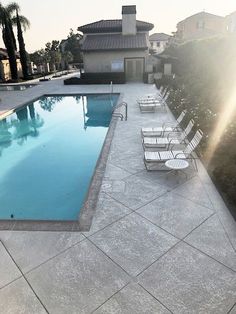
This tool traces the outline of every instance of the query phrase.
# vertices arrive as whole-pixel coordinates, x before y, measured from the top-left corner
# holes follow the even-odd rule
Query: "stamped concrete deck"
[[[153,125],[174,119],[170,113],[141,114],[135,101],[138,96],[155,91],[154,86],[142,84],[114,85],[114,92],[120,92],[129,106],[129,114],[128,121],[118,122],[112,144],[97,207],[90,232],[38,232],[0,231],[0,312],[4,314],[37,313],[87,313],[105,314],[116,313],[139,314],[148,313],[210,313],[215,314],[224,313],[236,314],[236,227],[234,221],[203,166],[199,162],[199,173],[189,167],[187,180],[184,176],[176,176],[162,172],[146,172],[143,162],[143,151],[140,138],[140,127]],[[22,92],[1,92],[0,110],[4,111],[44,94],[55,94],[97,92],[109,92],[109,86],[63,86],[61,78]]]

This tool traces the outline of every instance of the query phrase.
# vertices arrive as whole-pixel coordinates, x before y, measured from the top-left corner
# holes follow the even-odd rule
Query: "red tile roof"
[[[146,50],[148,47],[147,39],[145,34],[141,33],[134,35],[128,35],[124,36],[121,34],[96,35],[87,35],[85,40],[82,46],[82,50],[85,51],[92,51],[119,50]]]
[[[102,20],[88,24],[78,27],[78,31],[80,31],[86,34],[88,33],[92,33],[117,32],[122,32],[122,22],[121,18],[116,20]],[[155,26],[152,24],[147,22],[139,21],[137,19],[136,23],[137,27],[137,31],[149,31]]]

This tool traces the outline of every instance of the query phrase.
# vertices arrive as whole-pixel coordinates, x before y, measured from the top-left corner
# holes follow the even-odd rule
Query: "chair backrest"
[[[167,92],[168,88],[166,87],[167,88],[163,88],[161,95],[162,93],[162,97],[164,97]]]
[[[203,136],[203,132],[199,129],[199,131],[198,129],[190,142],[189,142],[184,151],[185,152],[183,153],[188,155],[192,153],[196,148],[199,144]]]
[[[187,112],[187,110],[183,110],[177,119],[176,119],[178,124],[180,124],[184,118]]]
[[[185,139],[190,133],[194,125],[194,121],[195,120],[191,119],[188,124],[184,130],[181,134],[180,139],[181,137],[181,141]]]
[[[168,90],[163,98],[164,102],[165,101],[168,99],[170,92],[169,94]]]

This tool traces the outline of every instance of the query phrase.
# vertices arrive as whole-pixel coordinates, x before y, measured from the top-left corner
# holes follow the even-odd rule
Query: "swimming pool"
[[[20,85],[0,85],[0,91],[22,91],[33,87],[37,85],[33,84],[26,84],[22,85],[22,84]]]
[[[34,102],[27,105],[0,121],[0,163],[1,167],[0,178],[0,220],[38,220],[69,221],[77,220],[80,209],[83,205],[93,173],[107,133],[112,114],[113,107],[117,102],[119,95],[95,95],[59,96],[45,96]]]

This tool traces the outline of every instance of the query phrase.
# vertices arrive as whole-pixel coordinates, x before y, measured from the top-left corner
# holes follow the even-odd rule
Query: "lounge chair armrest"
[[[163,123],[162,126],[162,127],[164,131],[167,127],[168,128],[169,125],[172,125],[170,124],[166,122],[167,123]]]
[[[176,122],[165,122],[162,124],[169,125],[175,125]]]
[[[178,133],[177,135],[175,131],[170,131],[169,133],[168,131],[167,138],[168,140],[177,139],[178,139]],[[176,136],[172,137],[174,136],[171,136],[172,134]],[[171,137],[170,139],[170,135]]]
[[[181,131],[181,127],[178,125],[177,125],[173,128],[174,132],[180,132]]]
[[[177,153],[174,157],[174,159],[177,159],[178,157],[178,155],[183,155],[185,153]],[[189,159],[189,155],[188,157],[185,157],[185,159]],[[173,152],[172,151],[172,153],[173,153]]]
[[[172,151],[172,150],[174,146],[173,144],[172,147],[170,143],[168,143],[167,149],[168,151]],[[170,148],[170,146],[171,146],[171,147]]]
[[[194,157],[192,154],[188,154],[190,155],[184,158],[187,159],[194,159],[192,160],[200,159],[198,157]],[[174,158],[175,159],[176,159],[178,155],[182,155],[185,153],[179,153],[175,155]]]

